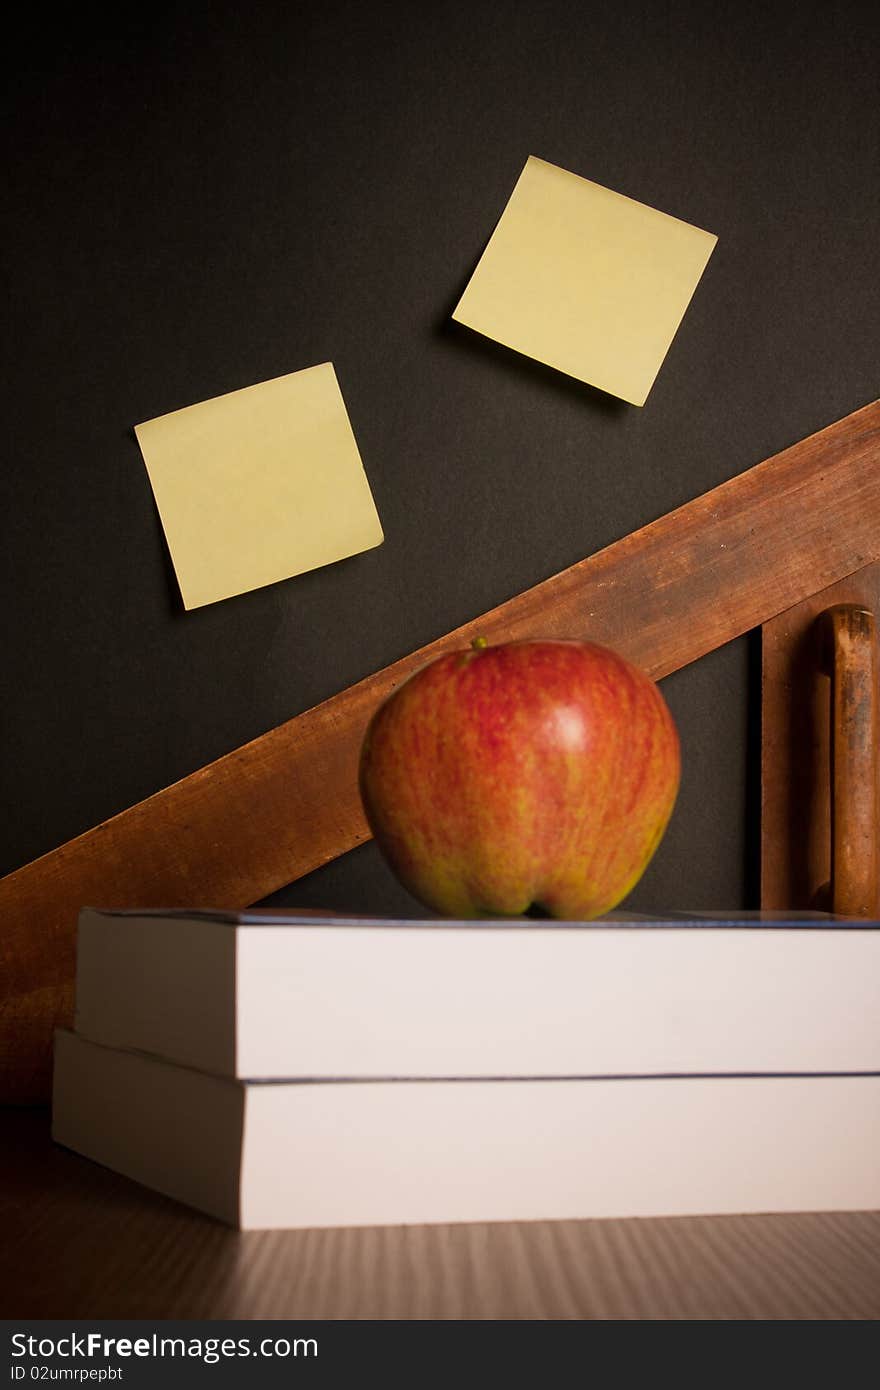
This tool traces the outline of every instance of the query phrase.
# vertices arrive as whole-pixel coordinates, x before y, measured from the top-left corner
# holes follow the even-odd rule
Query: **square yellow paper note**
[[[190,609],[278,581],[379,545],[384,537],[332,363],[325,363],[179,410],[135,427],[186,608]]]
[[[531,156],[452,318],[505,345],[631,403],[643,405],[717,240],[716,236]]]

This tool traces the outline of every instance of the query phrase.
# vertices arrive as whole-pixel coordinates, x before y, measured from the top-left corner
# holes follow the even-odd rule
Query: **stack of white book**
[[[242,1229],[878,1208],[880,1199],[880,928],[818,917],[789,922],[714,918],[615,919],[596,923],[412,921],[301,916],[287,912],[116,913],[86,909],[80,916],[75,1029],[56,1034],[53,1133],[59,1143]]]

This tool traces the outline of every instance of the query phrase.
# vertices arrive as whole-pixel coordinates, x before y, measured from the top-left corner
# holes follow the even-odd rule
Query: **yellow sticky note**
[[[452,318],[511,348],[636,405],[643,405],[717,240],[716,236],[537,158],[529,157],[510,199]]]
[[[186,608],[193,608],[278,581],[381,544],[383,533],[332,363],[325,363],[172,412],[135,427]]]

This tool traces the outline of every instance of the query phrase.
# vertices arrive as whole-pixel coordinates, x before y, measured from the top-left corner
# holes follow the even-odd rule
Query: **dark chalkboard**
[[[4,803],[8,809],[0,870],[8,871],[874,398],[878,333],[876,27],[867,5],[712,7],[443,1],[430,5],[153,6],[140,15],[35,25],[6,60],[7,265],[10,285],[4,370]],[[334,361],[387,537],[380,549],[238,598],[184,614],[132,425],[161,413],[325,360]],[[720,240],[644,409],[626,406],[451,324],[450,314],[530,153],[716,233]],[[627,904],[636,911],[755,906],[757,645],[746,636],[663,682],[684,742],[684,778],[678,809],[655,861]],[[275,896],[277,902],[376,912],[417,911],[368,844]]]

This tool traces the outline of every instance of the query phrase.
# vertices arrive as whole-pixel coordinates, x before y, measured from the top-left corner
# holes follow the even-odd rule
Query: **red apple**
[[[375,839],[396,876],[417,899],[436,912],[456,917],[515,916],[535,907],[558,919],[583,920],[603,914],[619,903],[641,877],[665,830],[676,797],[680,771],[679,743],[672,717],[655,683],[616,652],[596,644],[559,640],[527,640],[490,647],[484,643],[440,657],[404,683],[375,712],[364,739],[360,768],[361,797]]]

